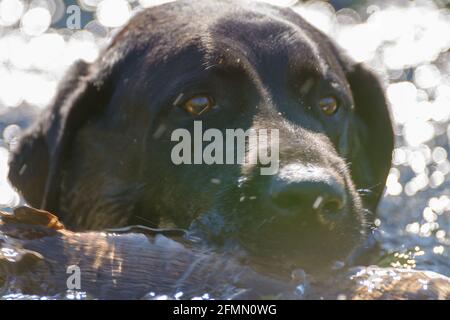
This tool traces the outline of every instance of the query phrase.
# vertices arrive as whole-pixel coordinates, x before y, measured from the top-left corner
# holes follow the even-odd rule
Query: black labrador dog
[[[236,244],[258,256],[297,257],[298,261],[324,264],[346,257],[367,234],[390,167],[393,135],[389,113],[381,85],[371,71],[347,59],[329,38],[310,25],[291,9],[243,1],[187,1],[182,0],[144,10],[136,15],[115,37],[96,62],[89,65],[80,61],[69,71],[53,103],[34,126],[25,133],[12,156],[9,178],[31,205],[58,213],[67,226],[76,229],[99,229],[134,224],[144,224],[154,227],[174,226],[187,229],[209,243],[222,246]],[[276,175],[260,175],[260,163],[176,165],[170,158],[175,144],[171,136],[175,129],[184,128],[193,133],[194,121],[202,121],[203,129],[214,128],[224,132],[228,129],[279,129],[279,160]],[[259,147],[246,145],[246,155],[257,152]]]

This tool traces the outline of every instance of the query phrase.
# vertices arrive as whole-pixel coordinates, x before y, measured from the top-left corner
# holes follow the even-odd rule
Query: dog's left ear
[[[100,79],[92,65],[79,61],[67,72],[67,76],[62,82],[54,101],[43,113],[33,126],[28,129],[23,135],[18,146],[11,152],[9,176],[9,180],[20,192],[28,203],[32,206],[54,212],[58,212],[59,181],[65,154],[69,152],[71,141],[80,127],[90,118],[100,111],[107,105],[110,95],[110,82]]]
[[[357,189],[361,191],[364,205],[373,212],[377,206],[384,189],[386,180],[391,166],[391,160],[394,143],[394,136],[392,124],[388,106],[382,86],[376,75],[362,64],[354,64],[346,67],[347,79],[350,85],[354,100],[355,114],[355,127],[350,138],[352,143],[350,159],[352,176],[355,182]]]

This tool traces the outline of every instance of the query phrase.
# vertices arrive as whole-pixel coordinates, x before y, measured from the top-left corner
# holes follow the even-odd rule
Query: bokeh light
[[[51,15],[48,9],[43,7],[37,7],[31,9],[24,14],[21,21],[22,28],[22,32],[27,35],[34,36],[40,35],[47,30],[50,25],[51,21]]]
[[[5,26],[9,26],[13,25],[18,22],[21,17],[24,10],[24,7],[23,3],[19,0],[4,0],[0,1],[0,25]]]
[[[98,21],[102,24],[107,27],[119,27],[126,23],[130,17],[131,13],[131,8],[126,0],[104,0],[99,3],[96,14]]]

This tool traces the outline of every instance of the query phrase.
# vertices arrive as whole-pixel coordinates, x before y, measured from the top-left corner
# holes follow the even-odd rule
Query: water
[[[377,262],[380,266],[427,270],[450,276],[450,146],[450,51],[450,10],[437,7],[432,1],[380,1],[373,4],[336,10],[326,2],[314,2],[292,8],[334,39],[357,61],[367,63],[380,74],[385,84],[395,126],[396,146],[384,196],[378,213],[376,237],[385,251]],[[16,143],[18,135],[49,102],[55,94],[57,84],[68,67],[78,58],[91,63],[97,58],[100,48],[107,44],[114,32],[141,6],[150,6],[162,1],[142,0],[131,5],[123,0],[102,2],[102,6],[89,8],[98,11],[98,20],[92,19],[82,31],[65,28],[53,28],[58,13],[61,17],[61,2],[56,1],[56,10],[43,1],[36,7],[27,7],[19,0],[0,0],[0,112],[0,209],[8,210],[22,201],[6,180],[8,151]],[[278,1],[285,5],[292,5],[297,1]],[[114,5],[121,8],[120,14],[116,14]]]

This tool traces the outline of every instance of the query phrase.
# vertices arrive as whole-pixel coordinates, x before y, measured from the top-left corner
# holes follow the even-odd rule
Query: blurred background
[[[423,1],[346,0],[320,1],[270,0],[273,4],[291,7],[314,25],[329,35],[357,61],[369,64],[383,79],[395,124],[396,146],[393,156],[393,166],[390,172],[384,197],[378,213],[376,236],[386,253],[377,263],[382,266],[388,266],[431,270],[450,276],[450,148],[450,4],[447,0]],[[7,182],[8,162],[8,151],[17,141],[18,136],[50,101],[55,94],[58,82],[72,63],[79,58],[91,63],[118,29],[133,15],[144,7],[150,7],[169,1],[159,0],[80,0],[76,1],[50,0],[0,0],[0,210],[7,210],[21,203],[21,199]]]

